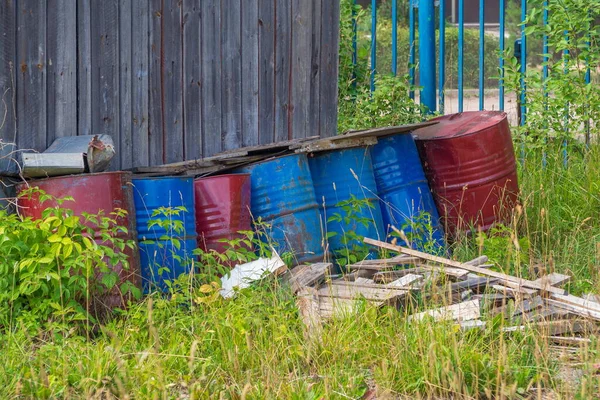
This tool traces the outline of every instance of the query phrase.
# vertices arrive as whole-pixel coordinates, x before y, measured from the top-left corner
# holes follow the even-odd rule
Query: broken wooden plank
[[[413,274],[408,274],[384,286],[389,287],[410,288],[411,286],[415,286],[423,282],[424,278],[423,275]]]
[[[313,286],[321,281],[323,281],[331,269],[332,265],[331,263],[315,263],[313,264],[297,266],[290,271],[288,276],[283,278],[291,285],[293,291],[296,292],[304,287]]]
[[[412,265],[416,262],[420,261],[420,259],[416,257],[411,257],[402,255],[387,259],[365,260],[360,261],[356,263],[347,265],[347,268],[351,270],[362,269],[369,269],[377,271],[383,271],[388,270],[394,268],[398,266],[408,265]]]
[[[486,326],[486,322],[478,319],[474,319],[476,320],[461,321],[460,324],[460,329],[464,331],[472,330],[475,329],[484,330]]]
[[[372,282],[365,282],[360,280],[358,281],[348,281],[342,278],[343,279],[337,279],[330,282],[331,285],[340,286],[348,286],[360,288],[365,289],[373,289],[394,290],[404,292],[408,291],[409,289],[391,286],[379,284]]]
[[[600,321],[600,312],[588,308],[584,305],[591,303],[584,300],[580,298],[575,298],[577,297],[569,295],[567,296],[563,296],[563,300],[557,300],[553,298],[546,299],[546,303],[559,309],[567,311],[576,315],[593,319]],[[580,302],[577,299],[583,300],[581,304],[576,304]]]
[[[296,300],[296,302],[299,312],[300,317],[306,328],[305,336],[310,340],[320,339],[322,334],[322,318],[320,312],[320,307],[319,298],[316,289],[309,287],[304,287],[299,289]]]
[[[322,319],[328,319],[345,315],[351,313],[355,313],[362,304],[360,300],[347,299],[327,296],[319,296],[319,313]],[[371,301],[369,303],[376,307],[382,306],[385,302],[375,302]]]
[[[572,346],[580,346],[593,343],[591,339],[582,337],[575,337],[555,336],[547,336],[546,339],[555,344],[561,345]]]
[[[362,130],[358,130],[348,131],[334,137],[333,136],[334,140],[340,140],[341,138],[362,137],[379,137],[409,132],[418,129],[437,124],[437,121],[428,121],[419,123],[396,126],[381,127],[377,128]]]
[[[532,311],[543,307],[545,303],[542,298],[538,295],[531,299],[525,300],[520,301],[516,303],[514,311],[512,316],[518,316],[522,314],[531,312]]]
[[[515,288],[513,287],[508,287],[500,284],[496,284],[491,286],[495,290],[502,293],[512,294],[514,296],[530,297],[538,294],[538,291],[534,289],[529,289],[522,287]]]
[[[310,153],[334,150],[358,147],[372,146],[378,143],[377,137],[360,137],[354,138],[350,137],[346,138],[341,138],[337,140],[331,140],[339,137],[337,136],[333,137],[327,138],[304,143],[299,148],[294,151],[297,153]]]
[[[469,272],[463,269],[444,266],[438,266],[427,264],[417,264],[417,266],[429,271],[441,273],[453,278],[461,280],[467,278]]]
[[[375,285],[375,283],[372,279],[361,277],[359,277],[354,280],[355,285],[356,284],[362,284],[362,285],[366,284],[371,285]]]
[[[552,286],[559,287],[567,283],[571,280],[571,277],[568,275],[556,273],[552,273],[542,277],[533,281],[538,283],[544,286]]]
[[[422,274],[425,272],[429,272],[425,269],[421,268],[406,268],[408,269],[389,271],[384,271],[378,272],[373,275],[373,279],[376,283],[380,283],[384,284],[392,282],[409,274]]]
[[[334,284],[332,281],[332,284],[321,288],[318,291],[319,295],[339,298],[352,299],[357,299],[363,297],[367,300],[382,301],[391,301],[404,296],[409,292],[406,290],[400,290],[393,288],[370,287],[362,285],[354,285],[348,282],[341,284]]]
[[[483,255],[469,261],[465,262],[465,264],[473,266],[479,266],[483,265],[489,261],[488,257],[484,255]]]
[[[471,300],[468,301],[432,310],[428,310],[417,314],[414,314],[408,317],[408,321],[420,321],[427,317],[432,317],[435,321],[446,319],[450,319],[460,321],[465,321],[479,319],[481,315],[480,308],[480,300]]]
[[[590,321],[580,320],[558,320],[554,321],[545,321],[508,327],[501,329],[505,332],[510,332],[523,331],[532,329],[536,329],[544,334],[551,336],[569,334],[590,334],[598,331],[598,326],[594,323]]]
[[[312,137],[302,138],[261,145],[251,146],[221,152],[212,156],[203,159],[209,161],[218,160],[216,161],[226,160],[230,158],[234,158],[246,156],[259,155],[277,153],[287,150],[289,151],[294,150],[300,147],[302,143],[319,139],[319,136],[310,136]]]

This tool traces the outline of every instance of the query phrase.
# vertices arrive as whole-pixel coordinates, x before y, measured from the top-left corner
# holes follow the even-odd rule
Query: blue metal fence
[[[409,59],[408,74],[411,87],[415,84],[416,44],[419,45],[419,60],[436,60],[436,15],[439,22],[437,33],[439,37],[437,63],[439,68],[436,81],[436,63],[421,62],[419,66],[420,102],[432,113],[438,110],[443,113],[445,108],[446,62],[446,22],[445,17],[446,9],[445,0],[409,0],[408,9],[409,35]],[[465,0],[457,0],[458,30],[457,90],[458,94],[458,111],[462,112],[464,108],[465,17]],[[484,88],[486,79],[485,72],[485,0],[475,0],[479,6],[479,53],[478,57],[479,71],[478,78],[479,110],[486,108]],[[504,73],[505,61],[504,54],[506,49],[505,36],[505,20],[506,0],[498,0],[500,9],[498,22],[499,36],[499,54],[498,65],[500,72],[498,102],[500,111],[505,109]],[[371,0],[371,45],[370,58],[371,72],[370,79],[371,91],[376,90],[377,58],[377,0]],[[397,75],[398,49],[398,31],[397,26],[398,0],[391,0],[392,43],[391,50],[391,73]],[[521,26],[520,55],[515,48],[515,55],[519,58],[523,77],[526,73],[527,47],[525,25]],[[526,106],[526,89],[524,79],[521,79],[521,88],[518,101],[519,105],[520,123],[525,124]],[[527,0],[521,0],[521,20],[525,21],[527,12]],[[544,54],[547,54],[548,41],[544,39]],[[354,60],[357,61],[355,36],[354,41]],[[548,23],[547,9],[544,13],[544,23]],[[417,44],[416,40],[417,21],[419,37]],[[545,64],[544,69],[545,77],[548,72]],[[410,97],[414,99],[414,93],[411,89]],[[418,20],[414,14],[418,12]]]

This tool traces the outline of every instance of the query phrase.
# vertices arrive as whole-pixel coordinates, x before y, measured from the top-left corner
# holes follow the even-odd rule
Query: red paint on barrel
[[[135,213],[133,203],[133,195],[131,182],[132,174],[125,172],[108,172],[103,173],[58,177],[31,181],[26,184],[22,184],[17,188],[19,192],[31,187],[37,187],[44,192],[57,198],[72,197],[74,201],[67,201],[62,204],[64,208],[73,210],[75,215],[80,216],[84,213],[97,214],[102,211],[106,217],[118,208],[127,211],[127,215],[116,220],[118,224],[127,228],[127,234],[120,233],[119,238],[126,240],[136,240]],[[131,296],[122,294],[119,288],[123,282],[128,281],[141,289],[139,255],[136,249],[130,249],[126,246],[124,253],[128,256],[129,268],[125,271],[121,264],[110,266],[119,274],[119,280],[111,292],[93,304],[98,315],[104,315],[113,308],[119,307],[124,308]],[[42,212],[49,207],[56,207],[56,203],[52,201],[40,202],[38,195],[19,197],[18,202],[19,213],[23,216],[38,219],[42,218]],[[95,241],[102,244],[102,239],[97,235]],[[93,228],[93,224],[88,222],[87,225]],[[82,223],[86,224],[85,219],[81,218]]]
[[[195,200],[196,229],[198,236],[198,247],[207,251],[212,249],[222,253],[226,248],[226,244],[221,240],[230,240],[244,237],[237,232],[251,230],[250,200],[251,196],[251,183],[249,174],[230,174],[196,179],[194,183]]]
[[[452,235],[458,232],[467,230],[473,226],[485,230],[489,229],[494,223],[509,223],[510,213],[516,203],[519,190],[513,144],[506,113],[496,111],[483,111],[481,112],[467,112],[439,117],[434,119],[438,124],[417,130],[414,134],[427,177],[446,228],[446,232]]]

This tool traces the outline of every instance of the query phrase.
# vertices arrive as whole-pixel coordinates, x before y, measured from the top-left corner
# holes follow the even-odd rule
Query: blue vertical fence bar
[[[547,88],[548,70],[549,52],[548,41],[548,37],[545,33],[543,36],[543,83],[544,105],[545,110],[548,110],[548,92]],[[544,7],[543,14],[543,23],[545,29],[548,24],[548,1],[544,1],[543,6]],[[545,149],[542,154],[542,164],[545,168],[547,164],[547,155]],[[547,129],[547,123],[546,126]]]
[[[376,38],[377,32],[377,0],[372,0],[371,5],[371,63],[370,86],[371,93],[375,91],[375,86],[376,64],[376,52],[377,42]]]
[[[410,98],[414,100],[414,92],[413,88],[415,83],[415,28],[414,7],[413,0],[408,0],[409,22],[409,46],[410,44],[409,53],[409,81],[411,88],[409,94]]]
[[[485,103],[484,102],[484,93],[485,61],[484,57],[485,47],[485,0],[480,0],[479,5],[479,60],[479,110],[484,110]]]
[[[439,79],[439,91],[438,95],[439,99],[439,112],[444,115],[444,97],[445,75],[445,7],[445,1],[441,0],[439,4],[439,73],[438,71]]]
[[[505,40],[505,15],[506,11],[505,4],[505,0],[500,0],[499,5],[500,10],[499,13],[499,45],[500,49],[499,62],[500,73],[499,90],[499,109],[503,112],[505,103],[504,96],[504,78],[505,74],[504,69],[504,62]]]
[[[433,0],[419,0],[418,10],[419,20],[419,58],[421,61],[419,64],[419,76],[421,89],[420,101],[427,109],[428,114],[435,113],[436,109],[436,93],[435,89],[436,85],[435,28],[435,8]]]
[[[392,21],[392,62],[391,69],[394,76],[398,75],[397,74],[397,0],[392,0],[392,17],[391,15]]]
[[[464,53],[464,0],[458,0],[458,64],[458,111],[463,113],[463,75]]]
[[[520,61],[521,65],[521,80],[520,78],[521,86],[520,101],[521,113],[521,117],[520,124],[525,126],[526,118],[526,85],[525,81],[527,56],[527,46],[525,28],[525,23],[521,27],[521,57]],[[521,21],[525,21],[527,13],[527,0],[521,0]]]
[[[353,71],[352,76],[353,80],[352,85],[355,89],[357,84],[356,80],[357,76],[356,77],[357,55],[357,28],[356,11],[354,7],[352,10],[352,27],[353,31],[352,36],[352,48],[353,52],[352,55]],[[353,5],[356,6],[356,0],[353,0]]]

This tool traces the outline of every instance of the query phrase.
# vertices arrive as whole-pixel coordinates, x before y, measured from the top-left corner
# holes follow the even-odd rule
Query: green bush
[[[7,330],[22,323],[28,328],[35,329],[42,327],[69,327],[69,322],[96,321],[91,314],[94,300],[98,296],[105,295],[117,285],[119,275],[109,266],[120,264],[127,270],[129,265],[124,251],[126,247],[133,248],[134,243],[117,237],[121,233],[126,233],[126,228],[118,226],[116,220],[124,216],[125,211],[118,210],[108,216],[96,215],[75,216],[71,210],[62,208],[64,203],[72,199],[57,199],[31,188],[25,196],[39,196],[41,202],[50,201],[58,205],[45,208],[42,219],[23,218],[0,210],[0,307],[0,331]],[[119,288],[123,293],[131,293],[139,297],[139,289],[127,282]],[[102,237],[103,245],[94,241],[94,237]]]

